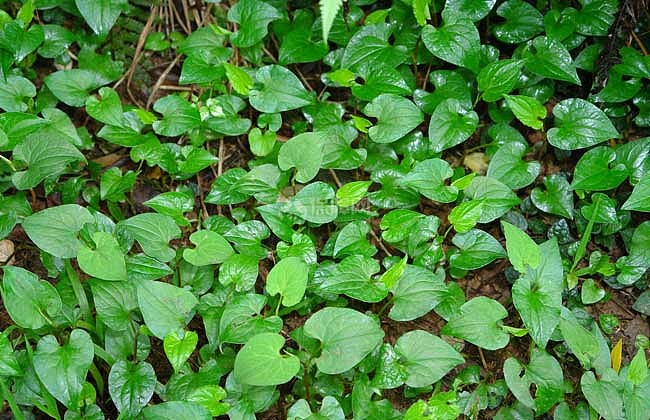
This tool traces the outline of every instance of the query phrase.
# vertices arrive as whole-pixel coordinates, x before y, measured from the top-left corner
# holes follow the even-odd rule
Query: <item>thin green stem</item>
[[[16,172],[17,170],[14,165],[12,161],[8,159],[4,156],[1,153],[0,156],[0,160],[4,161],[7,165],[11,168],[12,172]]]
[[[70,282],[72,288],[79,304],[83,318],[91,324],[93,319],[89,304],[85,292],[78,276],[76,272],[72,266],[69,259],[66,259],[64,264],[65,264],[66,273]]]
[[[114,357],[105,350],[98,345],[94,343],[94,352],[96,356],[103,360],[108,364],[112,366],[115,362],[115,361]]]
[[[13,415],[16,420],[24,420],[25,418],[22,412],[18,406],[13,396],[4,381],[4,379],[0,379],[0,392],[2,395],[2,399],[6,400]]]
[[[574,258],[574,261],[570,271],[570,273],[574,273],[577,266],[582,259],[585,254],[587,245],[589,241],[595,220],[595,218],[599,210],[600,204],[600,199],[598,198],[594,203],[594,209],[592,215],[583,234]]]

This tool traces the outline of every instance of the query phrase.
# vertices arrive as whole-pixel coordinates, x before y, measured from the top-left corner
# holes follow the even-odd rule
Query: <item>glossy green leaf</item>
[[[429,123],[429,137],[433,145],[434,151],[441,152],[462,143],[472,135],[478,126],[479,117],[471,108],[463,106],[457,99],[448,99],[439,104],[436,108]]]
[[[434,158],[418,162],[416,165],[402,181],[405,186],[412,188],[416,190],[429,199],[443,203],[453,202],[457,197],[459,190],[455,187],[446,185],[446,180],[452,176],[454,171],[448,163],[441,159]]]
[[[456,234],[451,242],[460,249],[458,253],[452,255],[449,260],[452,267],[464,270],[472,270],[480,268],[488,264],[497,259],[506,257],[506,252],[496,239],[486,232],[476,229],[472,229],[467,232]]]
[[[541,36],[530,41],[527,51],[524,53],[525,65],[528,70],[538,75],[556,80],[564,81],[580,85],[582,85],[576,71],[576,67],[568,50],[559,41]]]
[[[433,272],[422,267],[407,265],[402,274],[391,289],[393,306],[387,316],[396,321],[409,321],[420,317],[431,311],[441,301],[446,290],[444,282],[444,271],[440,270]]]
[[[567,150],[574,150],[588,147],[619,136],[618,132],[604,113],[594,105],[582,99],[576,98],[572,98],[561,101],[554,107],[553,112],[555,119],[555,126],[548,131],[548,139],[549,143],[556,147]]]
[[[534,6],[522,0],[508,0],[500,5],[497,9],[496,13],[507,21],[495,26],[493,29],[495,36],[499,41],[514,44],[523,42],[542,32],[544,28],[542,15]]]
[[[502,145],[493,156],[487,170],[487,176],[495,179],[501,182],[513,190],[517,190],[525,187],[533,183],[539,174],[542,165],[536,161],[526,161],[522,160],[528,148],[522,143],[518,142],[511,142]]]
[[[322,182],[313,182],[302,189],[287,203],[282,207],[282,211],[288,213],[295,215],[313,223],[328,223],[334,220],[338,214],[338,208],[335,202],[335,193],[332,187]]]
[[[632,193],[622,206],[622,210],[631,210],[645,212],[650,212],[650,175],[646,174],[640,180],[634,187]]]
[[[251,47],[264,39],[267,34],[267,27],[269,23],[280,18],[281,16],[277,9],[270,4],[259,0],[241,0],[234,5],[228,12],[228,20],[239,24],[239,30],[232,35],[230,39],[233,45],[237,47]]]
[[[521,70],[524,64],[524,60],[506,59],[490,63],[479,72],[477,79],[478,85],[478,89],[482,92],[481,97],[487,102],[493,102],[501,98],[503,95],[508,94],[513,90],[521,74]]]
[[[124,360],[120,360],[112,366],[108,377],[108,386],[110,395],[113,402],[120,413],[125,416],[136,416],[147,404],[152,398],[156,383],[156,375],[152,366],[146,362],[135,363]]]
[[[175,331],[165,336],[163,342],[163,349],[175,372],[178,372],[191,355],[198,343],[198,336],[196,332],[192,331],[185,331],[183,334],[182,339]]]
[[[565,178],[558,174],[553,174],[544,178],[544,183],[545,191],[538,187],[531,192],[531,200],[537,208],[545,212],[572,219],[573,217],[573,194],[569,184]]]
[[[480,38],[478,30],[471,20],[456,16],[453,22],[446,22],[443,26],[436,28],[430,25],[425,26],[422,31],[422,38],[426,47],[432,54],[440,59],[459,66],[464,67],[476,73],[479,69],[480,53]]]

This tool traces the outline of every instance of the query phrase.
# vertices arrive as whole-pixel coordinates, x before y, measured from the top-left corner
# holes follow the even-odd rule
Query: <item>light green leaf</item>
[[[541,130],[543,129],[543,121],[547,114],[546,109],[538,100],[532,97],[521,95],[504,95],[509,108],[517,118],[525,125],[534,129]]]
[[[556,240],[552,239],[538,246],[540,257],[539,264],[533,269],[528,266],[512,287],[512,294],[513,302],[522,319],[531,337],[540,348],[544,348],[560,321],[560,312],[562,304],[563,280],[563,266]]]
[[[270,295],[280,294],[282,298],[282,304],[287,307],[293,306],[299,303],[303,298],[307,284],[309,268],[300,257],[287,257],[278,262],[271,270],[268,275],[266,281],[266,289]]]
[[[278,165],[281,170],[285,171],[296,167],[295,180],[301,183],[306,183],[312,180],[318,173],[322,165],[323,155],[322,151],[324,139],[323,136],[317,133],[310,132],[300,134],[291,138],[281,146],[278,156]]]
[[[156,337],[162,339],[169,334],[183,330],[194,315],[194,310],[198,302],[197,298],[189,291],[170,284],[157,281],[142,281],[137,284],[137,293],[138,305],[141,311],[146,325]]]
[[[475,176],[472,180],[469,186],[465,190],[465,194],[473,200],[482,202],[483,206],[479,222],[482,223],[487,223],[497,219],[507,212],[512,207],[519,204],[521,201],[513,191],[507,186],[495,179],[485,176]]]
[[[354,205],[365,197],[368,189],[372,183],[372,181],[354,181],[345,184],[338,189],[336,193],[337,203],[339,207],[349,207]]]
[[[223,65],[226,71],[226,75],[233,89],[238,93],[242,95],[248,95],[254,83],[252,77],[244,70],[240,68],[229,63],[224,63]]]
[[[25,101],[36,96],[36,88],[29,80],[23,77],[14,75],[8,75],[4,81],[1,77],[0,79],[0,109],[9,112],[26,112],[28,109],[28,105]]]
[[[239,383],[257,386],[266,386],[283,384],[289,381],[297,374],[300,369],[300,360],[295,356],[291,354],[282,355],[278,354],[285,343],[285,339],[280,335],[272,333],[262,333],[251,338],[237,354],[234,365],[234,374],[235,378]]]
[[[127,280],[127,275],[125,259],[118,242],[111,234],[104,232],[94,232],[93,239],[96,248],[92,249],[84,245],[80,247],[77,257],[79,266],[83,271],[92,276],[103,280],[116,281],[123,281]]]
[[[453,12],[453,14],[461,14],[474,22],[480,21],[488,15],[496,3],[496,0],[447,0],[445,3],[445,11]]]
[[[451,211],[448,217],[449,221],[458,233],[464,233],[469,231],[477,224],[481,217],[483,211],[484,203],[482,200],[469,200],[471,201],[466,201],[455,207]]]
[[[373,319],[353,309],[345,308],[326,307],[313,314],[306,322],[304,326],[304,331],[307,335],[317,339],[321,342],[322,353],[316,360],[317,368],[323,373],[332,375],[342,373],[354,367],[373,350],[380,345],[385,333]],[[355,328],[340,328],[344,325],[353,326]]]
[[[506,247],[508,258],[515,269],[520,273],[525,274],[527,270],[526,266],[535,269],[538,267],[541,260],[541,254],[538,246],[527,234],[517,227],[509,223],[502,220],[501,223],[502,229],[506,239]]]
[[[415,330],[403,334],[397,341],[395,345],[395,352],[399,355],[408,375],[405,382],[408,386],[416,388],[423,387],[436,383],[456,366],[465,361],[461,354],[440,338],[423,330]]]
[[[67,407],[75,410],[78,406],[83,386],[88,369],[93,360],[94,351],[92,339],[84,330],[73,329],[66,343],[61,346],[53,335],[48,335],[40,339],[33,356],[34,368],[38,377],[47,390],[59,401]]]
[[[176,331],[165,336],[163,342],[164,351],[174,370],[174,372],[178,372],[191,355],[195,348],[198,342],[198,336],[196,332],[192,331],[185,331],[182,338],[180,338]]]
[[[416,190],[429,199],[435,201],[442,203],[447,203],[455,201],[459,191],[456,187],[446,185],[446,180],[452,177],[454,172],[449,163],[441,159],[435,158],[418,162],[415,166],[401,182],[406,186]]]
[[[79,250],[82,245],[81,241],[77,238],[78,233],[86,223],[93,223],[95,219],[86,208],[80,206],[75,204],[68,204],[60,206],[48,208],[27,217],[22,221],[22,226],[28,236],[41,250],[60,258],[73,258],[77,256]]]
[[[508,316],[507,310],[497,301],[484,296],[480,296],[472,299],[464,304],[460,309],[460,313],[452,318],[443,328],[441,334],[449,335],[463,339],[482,348],[489,350],[496,350],[505,347],[509,341],[509,335],[501,327],[501,320]]]
[[[493,30],[496,38],[502,42],[514,44],[521,43],[544,31],[543,19],[542,15],[534,6],[522,0],[508,0],[500,5],[497,9],[497,14],[507,21],[494,26]]]
[[[185,401],[170,401],[145,407],[142,412],[142,416],[144,420],[177,420],[183,418],[195,420],[212,420],[213,417],[208,409],[197,403]]]
[[[223,236],[215,232],[208,230],[200,230],[192,234],[189,239],[196,246],[195,249],[185,249],[183,253],[183,258],[191,264],[197,266],[201,266],[215,264],[220,264],[227,260],[234,252],[231,246]]]
[[[45,84],[48,88],[56,97],[67,105],[76,107],[80,107],[84,106],[88,97],[90,92],[110,82],[105,77],[94,71],[76,68],[74,69],[57,71],[46,76],[44,80]]]
[[[377,143],[391,143],[396,141],[405,136],[423,122],[423,113],[409,100],[394,94],[385,93],[380,95],[375,98],[364,108],[363,112],[367,115],[371,117],[377,118],[378,122],[369,129],[369,135],[372,140]]]
[[[580,383],[581,390],[592,408],[606,420],[623,420],[629,418],[623,414],[623,400],[621,396],[621,389],[622,385],[616,374],[612,369],[608,369],[600,379],[596,379],[594,373],[590,371],[583,373]]]
[[[98,319],[111,329],[115,331],[124,331],[131,326],[131,313],[138,308],[135,284],[131,282],[114,282],[95,279],[91,279],[89,283],[91,287],[94,304]]]
[[[320,10],[321,10],[322,28],[323,40],[327,42],[329,33],[331,29],[334,22],[335,18],[339,11],[343,3],[343,0],[319,0]]]
[[[302,189],[287,203],[281,208],[283,212],[295,215],[310,222],[319,224],[328,223],[336,219],[338,212],[338,207],[335,203],[335,193],[332,187],[322,182],[313,182]]]
[[[96,120],[104,124],[121,127],[125,124],[122,106],[118,93],[111,88],[104,87],[99,90],[100,99],[95,96],[88,96],[85,103],[87,113]]]

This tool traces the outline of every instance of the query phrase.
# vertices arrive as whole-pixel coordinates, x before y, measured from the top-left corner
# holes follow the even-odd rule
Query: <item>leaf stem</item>
[[[4,161],[7,165],[11,168],[12,172],[16,172],[17,170],[14,165],[12,161],[8,159],[4,156],[1,153],[0,156],[0,160]]]
[[[600,201],[598,197],[594,203],[594,209],[591,217],[584,232],[575,255],[573,264],[571,268],[570,273],[574,273],[575,270],[578,264],[582,259],[585,253],[587,245],[589,241],[597,213],[599,211]]]
[[[83,317],[87,322],[91,323],[93,319],[89,304],[85,292],[78,276],[76,272],[72,266],[69,259],[66,259],[64,263],[65,265],[66,273],[70,282],[72,288],[79,304]]]
[[[22,412],[18,406],[13,396],[5,383],[4,379],[0,379],[0,393],[5,401],[6,400],[13,415],[16,420],[26,420]]]

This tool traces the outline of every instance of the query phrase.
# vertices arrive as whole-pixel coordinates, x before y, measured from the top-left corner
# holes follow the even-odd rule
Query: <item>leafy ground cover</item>
[[[0,323],[0,389],[4,411],[13,418],[98,419],[378,419],[650,419],[649,328],[650,208],[650,39],[648,11],[643,1],[406,0],[232,1],[29,0],[0,2],[0,257],[2,272]]]

